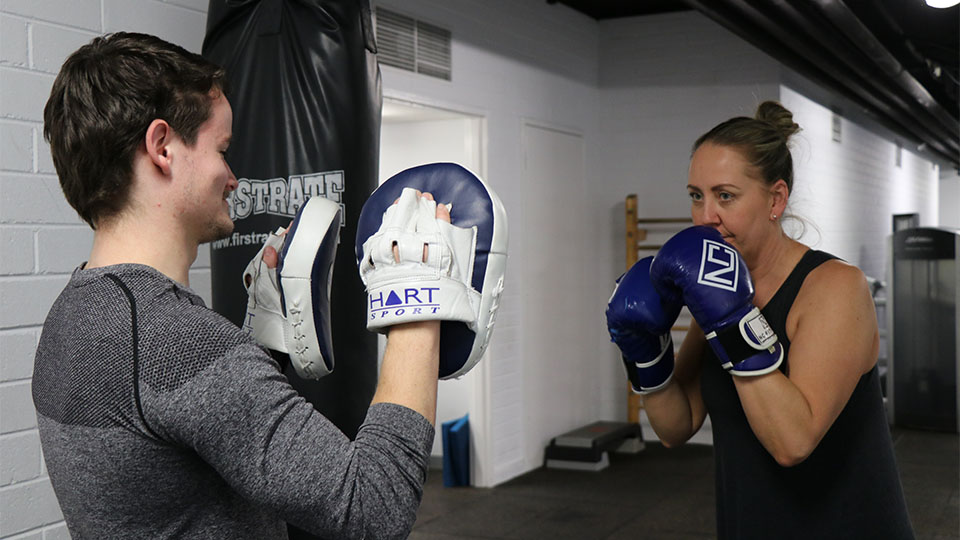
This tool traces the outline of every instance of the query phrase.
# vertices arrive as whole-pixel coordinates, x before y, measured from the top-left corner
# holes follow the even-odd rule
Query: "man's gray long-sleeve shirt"
[[[48,314],[37,351],[32,389],[48,473],[73,538],[286,538],[285,521],[323,536],[341,538],[406,537],[415,520],[435,429],[422,415],[399,405],[373,405],[353,442],[294,391],[269,355],[239,328],[204,306],[197,294],[144,265],[121,265],[87,270],[78,269]]]

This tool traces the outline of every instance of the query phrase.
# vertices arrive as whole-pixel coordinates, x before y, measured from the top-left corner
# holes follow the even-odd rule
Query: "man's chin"
[[[200,238],[200,243],[207,243],[227,238],[231,235],[235,227],[232,220],[227,219],[227,220],[211,224],[211,227],[207,230],[207,234]]]

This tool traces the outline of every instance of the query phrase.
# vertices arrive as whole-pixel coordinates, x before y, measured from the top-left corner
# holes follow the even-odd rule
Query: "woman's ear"
[[[774,220],[783,215],[789,199],[789,188],[783,179],[779,179],[770,187],[771,201],[771,216],[777,216],[772,218]]]
[[[165,175],[169,175],[171,172],[172,157],[170,145],[173,139],[173,133],[172,129],[166,121],[161,119],[155,119],[150,124],[147,129],[145,137],[145,142],[146,152],[155,166]]]

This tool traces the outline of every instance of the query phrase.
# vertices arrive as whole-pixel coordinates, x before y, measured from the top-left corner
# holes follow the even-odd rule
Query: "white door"
[[[597,354],[590,355],[588,343],[590,325],[600,324],[585,310],[588,242],[597,242],[598,238],[589,238],[586,196],[585,146],[582,135],[527,122],[523,126],[522,139],[524,162],[524,213],[521,219],[523,284],[523,362],[522,377],[524,452],[525,470],[542,466],[544,449],[551,438],[595,420],[595,370],[590,368]]]

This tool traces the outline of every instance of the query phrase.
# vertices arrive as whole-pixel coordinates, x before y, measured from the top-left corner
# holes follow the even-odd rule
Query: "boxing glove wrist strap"
[[[767,373],[779,366],[783,355],[763,355],[764,362],[748,362],[760,352],[774,353],[778,342],[778,337],[757,307],[753,307],[737,322],[715,330],[705,335],[720,360],[723,368],[737,375],[759,375]]]
[[[672,378],[675,360],[673,347],[672,336],[668,333],[658,337],[661,345],[661,350],[657,357],[647,362],[634,362],[635,370],[627,370],[633,392],[642,395],[650,394],[665,388]]]

